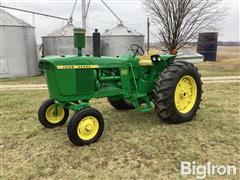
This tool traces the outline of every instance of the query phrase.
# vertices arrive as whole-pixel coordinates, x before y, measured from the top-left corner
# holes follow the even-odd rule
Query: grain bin
[[[46,36],[42,37],[43,47],[43,54],[44,56],[53,55],[75,55],[77,54],[77,50],[78,49],[74,48],[73,31],[74,27],[72,23],[67,23],[66,25],[59,29],[58,29],[51,33]],[[92,55],[92,36],[86,36],[85,38],[86,43],[86,47],[83,50],[83,54],[87,54]]]
[[[35,28],[7,12],[1,9],[0,10],[0,35],[1,35],[0,39],[1,43],[0,58],[0,77],[18,77],[31,76],[38,75],[40,71],[38,67],[37,52],[36,40],[35,35]]]
[[[144,35],[141,34],[134,30],[131,30],[127,27],[122,24],[120,24],[114,28],[110,30],[107,30],[103,33],[102,38],[102,55],[107,56],[118,56],[127,53],[129,48],[130,48],[131,44],[137,44],[143,47],[144,43]]]
[[[197,46],[197,51],[198,53],[203,55],[204,56],[204,60],[216,61],[217,49],[218,33],[216,32],[208,32],[206,33],[199,33],[198,41]]]

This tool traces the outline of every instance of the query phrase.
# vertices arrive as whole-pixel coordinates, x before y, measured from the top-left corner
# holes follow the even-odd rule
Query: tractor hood
[[[41,58],[39,63],[40,69],[41,69],[45,70],[51,68],[62,69],[66,69],[93,68],[112,68],[117,67],[115,68],[121,67],[125,67],[129,64],[129,60],[131,60],[127,57],[107,57],[103,56],[99,57],[91,56],[46,56],[48,57]]]

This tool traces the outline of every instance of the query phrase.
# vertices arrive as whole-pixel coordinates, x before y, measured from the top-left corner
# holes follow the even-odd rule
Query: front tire
[[[198,72],[197,68],[193,66],[193,64],[187,62],[181,61],[177,61],[168,67],[160,74],[158,79],[155,83],[155,87],[153,91],[153,98],[152,100],[155,105],[155,111],[160,119],[161,119],[165,122],[170,123],[180,123],[185,122],[191,120],[195,116],[198,109],[201,101],[202,91],[202,87],[201,76]]]
[[[69,110],[60,106],[57,106],[54,101],[55,100],[49,99],[47,99],[47,100],[43,102],[38,111],[38,117],[39,121],[44,127],[48,128],[52,128],[57,126],[61,126],[62,125],[67,121],[69,113]],[[57,113],[56,111],[57,109]]]
[[[79,146],[88,145],[88,144],[96,142],[101,136],[103,132],[104,128],[104,120],[100,112],[97,110],[93,108],[88,107],[83,109],[78,112],[75,113],[71,119],[68,126],[68,136],[71,142],[76,145]]]

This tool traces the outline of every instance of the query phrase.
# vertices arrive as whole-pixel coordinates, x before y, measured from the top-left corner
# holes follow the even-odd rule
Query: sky
[[[147,30],[146,31],[147,12],[144,8],[142,4],[141,0],[104,0],[120,18],[124,23],[124,25],[145,35]],[[48,14],[62,17],[67,18],[69,17],[73,7],[75,0],[0,0],[2,5],[14,7]],[[225,18],[220,22],[218,27],[219,37],[219,41],[240,41],[239,16],[240,16],[239,12],[240,0],[223,0],[223,5],[229,8],[228,12]],[[88,33],[93,32],[95,28],[98,28],[100,32],[104,32],[107,29],[113,28],[117,25],[118,21],[100,1],[101,0],[91,0],[91,4],[89,10],[87,18],[87,29]],[[62,27],[66,22],[66,21],[40,16],[12,10],[4,9],[19,18],[32,25],[36,27],[35,29],[37,42],[39,45],[41,42],[41,37],[45,36],[53,31]],[[77,0],[79,1],[74,12],[73,19],[73,25],[81,27],[81,0]],[[152,29],[150,37],[150,42],[155,42],[156,40],[154,33],[153,28]]]

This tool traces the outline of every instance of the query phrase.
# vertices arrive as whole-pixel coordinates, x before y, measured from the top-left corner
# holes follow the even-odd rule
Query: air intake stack
[[[78,56],[82,56],[82,48],[85,48],[85,34],[86,30],[81,28],[74,28],[74,47],[78,49]]]

